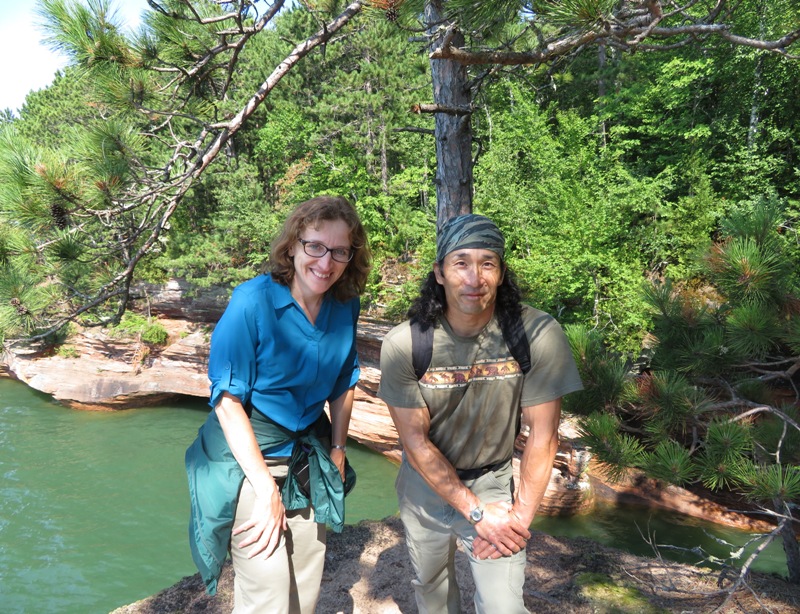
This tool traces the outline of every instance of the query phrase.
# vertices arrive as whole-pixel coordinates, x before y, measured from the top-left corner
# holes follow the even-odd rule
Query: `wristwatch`
[[[475,525],[483,519],[484,512],[483,507],[480,505],[470,511],[468,518],[470,524]]]

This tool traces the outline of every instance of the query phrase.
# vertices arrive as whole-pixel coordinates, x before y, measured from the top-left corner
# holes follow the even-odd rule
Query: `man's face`
[[[443,286],[447,302],[447,313],[453,312],[471,316],[491,314],[496,299],[497,289],[503,280],[504,266],[499,256],[491,250],[483,249],[458,249],[446,255],[441,265],[434,263],[434,272],[438,283]]]

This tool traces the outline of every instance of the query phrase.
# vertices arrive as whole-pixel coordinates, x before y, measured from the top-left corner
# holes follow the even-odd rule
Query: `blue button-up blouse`
[[[292,296],[289,288],[274,281],[270,275],[261,275],[240,285],[234,290],[230,302],[212,334],[208,372],[211,383],[210,406],[215,407],[224,392],[229,392],[243,403],[292,431],[302,430],[318,419],[322,412],[326,401],[333,401],[358,382],[360,374],[356,349],[356,331],[361,302],[357,297],[343,303],[327,295],[313,326]],[[264,451],[271,456],[289,456],[292,448],[290,444]]]

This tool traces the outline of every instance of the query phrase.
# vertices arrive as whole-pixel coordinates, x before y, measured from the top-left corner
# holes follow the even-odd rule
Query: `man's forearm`
[[[554,459],[558,449],[558,434],[561,412],[561,398],[532,406],[522,407],[523,422],[530,426],[531,431],[523,451],[520,469],[520,488],[512,511],[526,526],[530,526],[543,498],[551,477]]]
[[[558,445],[556,440],[544,446],[534,446],[531,441],[524,449],[520,465],[520,486],[517,497],[514,503],[513,511],[526,526],[530,525],[542,501],[551,478],[553,465]]]

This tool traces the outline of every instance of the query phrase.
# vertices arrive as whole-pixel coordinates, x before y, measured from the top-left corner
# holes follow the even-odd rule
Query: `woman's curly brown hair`
[[[319,196],[299,204],[286,220],[280,233],[272,242],[269,261],[266,268],[271,272],[274,280],[286,286],[291,286],[295,273],[293,258],[289,254],[292,247],[296,245],[304,230],[309,227],[319,229],[323,222],[340,220],[345,222],[349,228],[351,248],[355,254],[342,275],[333,286],[330,291],[337,300],[344,301],[360,295],[364,292],[372,261],[365,230],[354,207],[346,198],[339,196]]]

